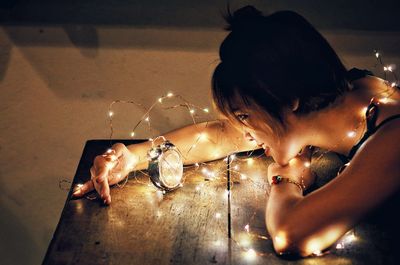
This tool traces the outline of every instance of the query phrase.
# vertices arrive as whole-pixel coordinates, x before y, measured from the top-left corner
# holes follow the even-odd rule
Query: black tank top
[[[343,171],[347,163],[352,159],[363,143],[379,129],[385,124],[391,121],[396,119],[400,119],[400,114],[393,115],[387,118],[377,125],[376,123],[379,113],[379,106],[372,101],[367,108],[365,115],[367,127],[366,131],[362,137],[351,149],[347,156],[340,154],[338,154],[339,157],[345,165],[340,169],[340,172]],[[372,72],[368,70],[364,70],[353,68],[347,72],[348,81],[352,82],[358,79],[368,76],[375,76]]]

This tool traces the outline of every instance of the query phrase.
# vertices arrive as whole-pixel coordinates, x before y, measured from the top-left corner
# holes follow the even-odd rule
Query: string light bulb
[[[347,134],[348,137],[351,138],[355,137],[356,136],[356,132],[354,131],[349,131]]]
[[[170,91],[167,95],[167,97],[171,98],[174,94],[171,92]]]
[[[209,113],[209,109],[208,108],[204,108],[203,110],[205,113]]]
[[[114,113],[111,111],[108,112],[109,117],[112,117]]]

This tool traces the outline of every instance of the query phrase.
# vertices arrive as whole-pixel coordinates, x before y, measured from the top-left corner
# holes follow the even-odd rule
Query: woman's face
[[[258,146],[264,148],[266,156],[272,156],[276,162],[282,165],[286,165],[289,161],[299,153],[303,146],[294,130],[293,122],[296,122],[296,117],[291,111],[284,115],[284,121],[286,125],[284,129],[275,122],[268,122],[272,118],[270,118],[264,114],[257,112],[248,110],[246,111],[235,111],[235,116],[242,121],[241,129],[243,130],[245,138],[250,141],[255,141]]]

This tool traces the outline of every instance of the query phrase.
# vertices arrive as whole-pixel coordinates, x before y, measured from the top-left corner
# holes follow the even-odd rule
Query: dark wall
[[[0,19],[2,23],[13,24],[84,24],[107,25],[121,25],[145,27],[164,27],[221,28],[224,24],[220,13],[226,10],[227,0],[204,0],[200,1],[180,0],[144,0],[140,1],[118,0],[44,0],[40,1],[24,0],[0,0]],[[268,1],[255,0],[251,1],[230,1],[233,10],[246,4],[252,4],[267,13],[278,10],[287,9],[298,11],[320,29],[350,29],[384,31],[400,29],[399,9],[400,5],[400,0],[371,0],[367,1],[359,0],[348,1],[344,0],[326,1],[316,0],[300,1],[296,0]]]

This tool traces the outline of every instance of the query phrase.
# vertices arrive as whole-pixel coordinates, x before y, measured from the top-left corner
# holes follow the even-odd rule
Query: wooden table
[[[186,180],[184,186],[178,190],[164,195],[156,190],[144,174],[131,175],[127,184],[122,188],[115,187],[111,189],[112,205],[107,207],[102,205],[100,201],[86,199],[70,200],[70,191],[58,225],[45,257],[43,264],[336,264],[394,264],[394,254],[387,251],[387,235],[371,224],[362,224],[355,228],[356,241],[346,244],[344,249],[332,249],[328,255],[297,260],[283,260],[275,255],[265,228],[264,217],[268,186],[266,172],[268,165],[272,160],[256,152],[250,160],[247,154],[238,154],[230,168],[231,188],[230,219],[228,215],[227,177],[227,162],[222,160],[211,162],[199,168],[192,166],[185,169]],[[89,140],[86,144],[72,184],[82,183],[90,178],[89,171],[95,156],[104,152],[110,145],[110,140]],[[334,154],[328,154],[313,167],[320,177],[317,185],[322,185],[335,175],[341,164]],[[206,177],[201,168],[216,171],[216,177]],[[134,143],[134,140],[115,140],[112,142]],[[254,255],[250,249],[254,249],[259,255]],[[227,238],[230,231],[232,239]],[[248,224],[249,232],[245,231]]]

